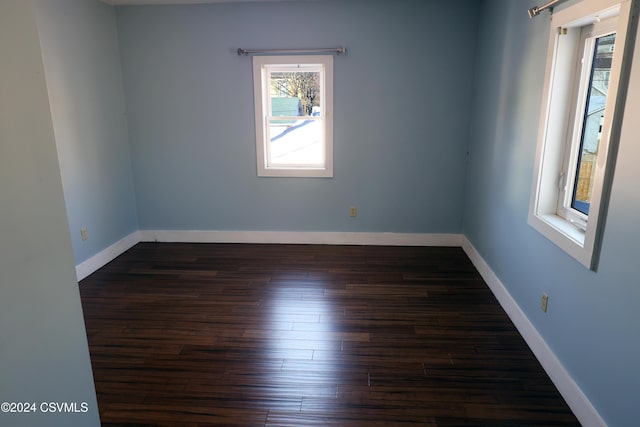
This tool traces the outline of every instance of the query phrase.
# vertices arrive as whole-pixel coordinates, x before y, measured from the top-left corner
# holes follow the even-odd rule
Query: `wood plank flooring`
[[[570,426],[579,424],[462,250],[457,248],[141,243],[80,283],[81,292],[100,411],[103,426],[439,426]]]

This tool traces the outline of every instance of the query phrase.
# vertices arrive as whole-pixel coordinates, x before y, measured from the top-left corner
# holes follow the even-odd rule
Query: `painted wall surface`
[[[479,2],[406,0],[401,2],[360,0],[329,0],[320,2],[289,2],[117,8],[118,23],[140,229],[189,229],[323,231],[460,232],[472,83]],[[297,48],[347,46],[349,55],[335,58],[334,179],[257,178],[252,71],[251,58],[236,56],[237,48]],[[358,206],[358,218],[348,218],[349,206]]]
[[[37,0],[36,7],[47,82],[75,260],[78,264],[137,229],[137,220],[130,155],[116,23],[115,9],[97,0]],[[87,227],[88,239],[83,242],[80,231],[82,227]]]
[[[530,21],[525,10],[535,4],[531,1],[494,0],[486,2],[483,12],[478,54],[480,58],[475,87],[474,117],[472,122],[464,224],[464,232],[502,281],[610,427],[636,425],[640,416],[640,409],[636,397],[640,388],[638,365],[640,358],[640,333],[637,327],[640,323],[640,228],[637,223],[640,216],[640,170],[636,166],[640,151],[637,137],[640,133],[640,123],[632,118],[640,114],[640,43],[636,43],[635,57],[606,228],[598,272],[589,271],[529,226],[527,222],[543,84],[549,26],[548,14]],[[542,292],[550,295],[548,312],[544,314],[539,307]]]
[[[98,412],[69,234],[53,129],[34,9],[31,0],[2,0],[0,6],[0,166],[0,402],[33,402],[37,404],[37,413],[23,414],[0,413],[0,425],[17,427],[62,426],[99,426]],[[40,402],[75,402],[80,412],[51,414],[40,411]],[[88,411],[82,412],[82,402],[86,402]]]

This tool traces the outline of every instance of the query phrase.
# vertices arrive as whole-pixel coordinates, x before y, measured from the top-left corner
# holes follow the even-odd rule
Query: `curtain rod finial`
[[[536,6],[537,7],[530,8],[528,11],[529,17],[532,18],[533,18],[539,15],[540,13],[540,11],[538,7]]]

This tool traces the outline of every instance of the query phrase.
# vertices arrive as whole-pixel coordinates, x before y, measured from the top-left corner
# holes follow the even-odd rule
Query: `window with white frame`
[[[293,177],[333,177],[333,56],[315,55],[313,56],[257,56],[253,58],[257,167],[258,176]]]
[[[552,15],[543,100],[529,219],[528,223],[588,268],[595,269],[603,225],[614,160],[621,121],[623,95],[626,90],[631,52],[625,52],[625,40],[630,22],[631,0],[585,0]]]

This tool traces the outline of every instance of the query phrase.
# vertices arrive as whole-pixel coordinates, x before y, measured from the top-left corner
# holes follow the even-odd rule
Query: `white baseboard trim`
[[[458,234],[385,233],[343,232],[301,232],[279,231],[226,231],[204,230],[143,230],[134,232],[76,266],[77,281],[80,281],[140,242],[155,242],[214,243],[260,243],[283,244],[321,244],[344,245],[375,245],[398,246],[444,246],[457,247],[461,246],[462,235]]]
[[[595,408],[554,353],[501,281],[467,238],[463,236],[461,240],[461,246],[483,278],[538,360],[573,412],[584,427],[608,427]]]
[[[456,234],[388,233],[342,232],[302,232],[280,231],[222,231],[200,230],[142,230],[140,240],[146,242],[178,242],[201,243],[259,243],[282,244],[319,244],[342,245],[374,245],[397,246],[461,246],[462,235]]]
[[[140,232],[137,231],[130,234],[81,263],[76,266],[76,273],[78,282],[108,263],[135,245],[140,242]]]

